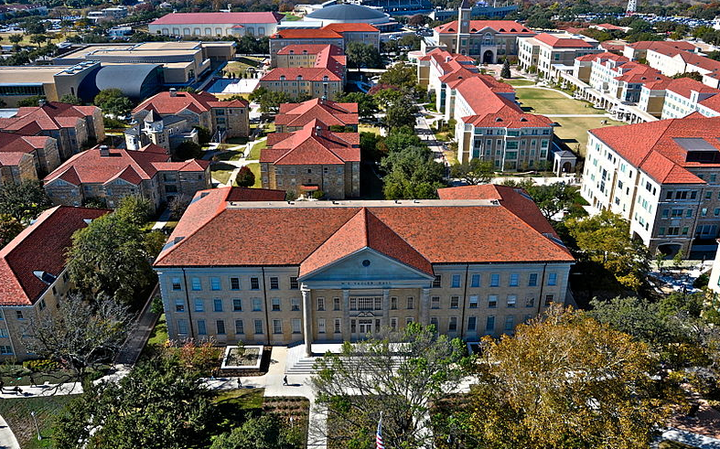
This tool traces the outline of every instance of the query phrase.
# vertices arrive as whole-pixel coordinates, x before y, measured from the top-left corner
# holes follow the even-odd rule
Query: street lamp
[[[31,411],[30,413],[32,417],[36,428],[37,434],[37,438],[40,442],[42,439],[42,438],[37,421],[35,411]]]

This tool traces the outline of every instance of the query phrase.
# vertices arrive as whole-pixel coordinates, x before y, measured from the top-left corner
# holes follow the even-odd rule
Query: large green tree
[[[80,290],[89,294],[95,292],[108,295],[123,303],[132,303],[135,292],[145,287],[155,278],[149,261],[154,255],[148,247],[145,235],[137,224],[131,222],[116,213],[111,213],[94,220],[85,228],[76,231],[73,235],[73,244],[69,251],[67,268],[70,278]]]
[[[339,102],[358,103],[358,114],[361,119],[372,119],[379,110],[374,98],[375,97],[359,92],[349,92],[351,93],[346,93],[335,99]]]
[[[377,48],[373,45],[360,42],[350,42],[346,47],[345,51],[347,56],[348,68],[379,68],[383,67],[383,63],[382,58]]]
[[[418,84],[417,75],[415,66],[408,64],[401,62],[394,65],[380,76],[379,83],[400,87],[406,87],[413,88]]]
[[[211,395],[194,376],[164,359],[153,359],[137,366],[125,377],[118,382],[86,383],[85,392],[73,399],[62,414],[56,419],[53,436],[56,446],[69,449],[183,449],[197,447],[207,447],[209,440],[208,430],[213,424],[214,416]]]
[[[373,439],[375,427],[382,411],[384,436],[387,447],[398,448],[413,448],[422,447],[431,442],[432,435],[426,431],[428,425],[426,418],[430,402],[446,396],[457,386],[463,372],[461,363],[464,352],[462,342],[436,333],[433,326],[425,327],[417,323],[411,323],[401,331],[387,333],[381,338],[372,338],[356,343],[344,342],[340,354],[328,353],[316,361],[315,368],[318,374],[311,380],[318,403],[328,407],[328,420],[334,425],[333,434],[345,448],[367,448]]]
[[[662,371],[645,343],[634,341],[631,336],[614,330],[579,312],[564,309],[555,305],[544,317],[516,327],[515,335],[496,340],[486,337],[483,341],[479,369],[479,383],[471,388],[472,415],[467,440],[473,442],[472,447],[506,449],[522,448],[533,449],[591,447],[601,449],[628,449],[648,446],[652,440],[654,429],[667,421],[677,390],[671,385],[665,385],[656,375]]]
[[[384,178],[384,194],[387,199],[408,199],[437,198],[437,188],[447,187],[444,181],[445,169],[443,164],[435,161],[432,151],[425,146],[412,146],[391,153],[381,161],[381,166],[387,174]]]
[[[0,214],[6,214],[11,216],[23,223],[27,223],[38,216],[44,210],[49,208],[52,204],[46,194],[41,181],[27,180],[18,184],[12,183],[8,183],[0,187]]]
[[[467,184],[471,185],[484,184],[490,182],[494,173],[494,167],[492,161],[485,161],[476,158],[462,163],[458,162],[451,166],[450,177],[459,179]]]
[[[227,432],[220,435],[214,440],[210,449],[299,449],[304,447],[303,435],[296,429],[289,429],[283,425],[279,418],[273,415],[265,415],[258,417],[252,417],[246,420],[241,426],[234,428],[231,432]]]
[[[24,228],[21,222],[14,217],[10,215],[6,214],[0,214],[0,249],[14,239]]]
[[[408,96],[402,96],[391,104],[386,109],[386,115],[383,124],[385,128],[392,129],[407,126],[413,128],[416,123],[416,113],[418,112],[418,108],[413,99]]]
[[[104,89],[97,94],[94,99],[94,104],[102,109],[103,113],[110,114],[117,116],[124,116],[132,110],[133,106],[132,101],[124,95],[120,89],[114,88]]]

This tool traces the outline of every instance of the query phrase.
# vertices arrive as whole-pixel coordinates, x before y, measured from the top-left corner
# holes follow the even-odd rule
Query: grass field
[[[20,447],[24,449],[52,448],[52,428],[53,420],[74,396],[50,396],[52,397],[5,399],[0,400],[0,413],[7,422],[18,440]],[[31,412],[36,414],[37,423],[44,440],[38,441],[36,431]]]
[[[358,127],[358,132],[364,132],[373,133],[379,136],[381,135],[381,132],[379,127],[368,124],[359,124]]]
[[[236,77],[241,77],[243,73],[247,71],[249,67],[255,68],[259,67],[261,61],[257,58],[245,57],[241,57],[237,60],[228,62],[226,66],[221,70],[232,73]]]
[[[224,152],[216,154],[216,156],[217,160],[222,161],[236,161],[241,159],[244,153],[240,151],[224,151]]]
[[[530,80],[520,79],[503,79],[502,81],[509,84],[513,86],[530,86],[535,85],[535,82]]]
[[[49,33],[44,34],[52,39],[49,41],[56,44],[66,41],[70,37],[77,34],[73,32],[69,32],[64,34],[60,33],[54,33]],[[0,42],[4,45],[12,45],[9,39],[10,35],[19,34],[20,33],[4,32],[0,34]],[[30,35],[23,34],[23,39],[18,43],[22,46],[29,46],[36,47],[38,44],[31,43],[29,39]]]
[[[250,160],[259,160],[260,156],[261,150],[267,147],[267,142],[268,141],[264,140],[263,141],[255,143],[252,147],[248,155],[247,159]]]
[[[589,103],[568,98],[559,92],[546,89],[536,88],[521,88],[516,90],[516,98],[521,103],[521,107],[528,112],[539,114],[568,114],[581,115],[594,114],[601,115],[606,114],[604,110],[594,109]]]
[[[562,117],[552,118],[551,120],[555,121],[561,125],[554,128],[554,133],[558,136],[574,151],[578,151],[582,157],[585,157],[587,141],[588,137],[586,132],[590,129],[599,128],[609,126],[614,126],[623,125],[623,123],[600,116],[596,118],[590,117]],[[606,121],[606,124],[601,123]]]

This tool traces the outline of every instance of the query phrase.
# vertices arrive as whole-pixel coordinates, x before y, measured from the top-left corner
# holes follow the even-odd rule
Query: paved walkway
[[[15,436],[1,415],[0,417],[0,449],[20,449],[19,444]]]
[[[694,448],[705,449],[716,449],[720,448],[720,439],[711,438],[699,434],[688,432],[673,428],[669,428],[663,431],[660,441],[667,440],[677,442]],[[659,445],[653,445],[653,447],[659,447]]]
[[[121,349],[115,357],[115,364],[118,365],[132,366],[136,363],[154,328],[160,315],[152,312],[152,306],[153,298],[159,294],[159,285],[156,285],[150,294],[133,330],[128,336]]]

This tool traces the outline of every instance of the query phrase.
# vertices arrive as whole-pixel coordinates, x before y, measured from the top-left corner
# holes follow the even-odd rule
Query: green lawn
[[[213,178],[222,183],[225,184],[227,183],[230,177],[232,172],[236,167],[232,165],[221,162],[217,162],[212,164],[211,169],[212,178]]]
[[[516,90],[516,98],[520,103],[522,108],[528,112],[539,114],[569,114],[580,115],[595,114],[602,115],[607,113],[603,110],[594,109],[590,103],[585,102],[568,98],[559,92],[540,88],[521,88]]]
[[[252,163],[247,165],[247,166],[253,173],[255,177],[255,182],[253,186],[251,187],[256,188],[262,188],[262,182],[260,170],[260,164],[258,163]]]
[[[379,136],[381,135],[381,131],[379,127],[367,124],[359,124],[358,127],[358,132],[364,132],[373,133]]]
[[[264,389],[258,388],[252,389],[224,390],[213,400],[216,404],[231,405],[236,408],[245,409],[256,409],[262,407],[264,401],[263,397],[264,393]]]
[[[260,156],[261,150],[267,147],[267,140],[263,140],[263,141],[255,143],[252,147],[248,155],[247,159],[250,160],[259,160]]]
[[[241,159],[244,153],[245,152],[237,151],[224,151],[224,152],[216,154],[215,157],[218,161],[236,161]]]
[[[283,20],[288,21],[298,21],[302,19],[301,17],[295,15],[290,12],[284,12],[286,13],[281,13],[285,15],[285,16]]]
[[[20,447],[24,449],[52,448],[52,428],[53,420],[74,396],[51,396],[53,397],[5,399],[0,400],[0,413],[7,422],[18,440]],[[43,441],[37,441],[37,435],[31,412],[35,412],[38,425]]]
[[[554,128],[554,133],[558,136],[574,151],[578,150],[583,158],[586,153],[587,137],[587,130],[609,126],[617,126],[625,124],[623,123],[600,116],[596,118],[592,117],[556,117],[550,119],[562,125]],[[607,121],[607,125],[602,123]]]
[[[253,58],[246,57],[242,57],[237,60],[228,62],[226,66],[221,70],[232,73],[234,77],[241,77],[242,73],[246,72],[249,67],[256,68],[260,65],[260,61]]]
[[[535,85],[535,82],[530,80],[522,79],[502,79],[502,81],[509,84],[513,86],[530,86]]]

